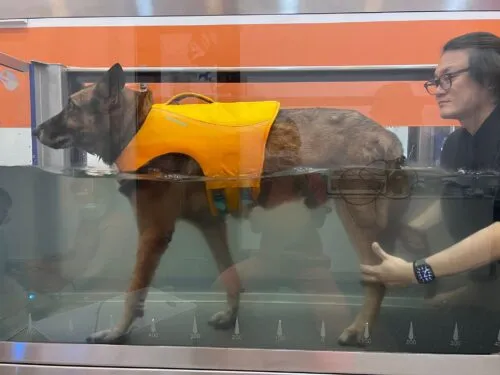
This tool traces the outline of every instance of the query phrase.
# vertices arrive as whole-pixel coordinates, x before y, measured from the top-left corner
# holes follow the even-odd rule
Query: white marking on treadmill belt
[[[500,328],[497,335],[497,340],[495,344],[495,346],[500,347]]]
[[[234,340],[241,340],[240,329],[239,324],[239,320],[237,317],[236,319],[234,331],[234,335],[233,333],[232,338]]]
[[[372,341],[369,327],[369,323],[367,322],[366,321],[365,325],[362,339],[361,340],[363,344],[371,344]]]
[[[450,342],[450,345],[454,347],[459,347],[461,344],[458,327],[458,325],[456,322],[455,324],[452,339]]]
[[[71,318],[69,321],[69,332],[72,333],[74,332],[74,326]]]
[[[278,325],[276,335],[276,342],[280,342],[285,340],[285,336],[283,332],[282,324],[282,320],[281,319],[278,321]]]
[[[415,337],[413,324],[411,321],[410,324],[408,335],[406,342],[407,345],[416,345],[416,339]]]
[[[160,337],[157,331],[156,324],[156,319],[154,318],[152,318],[151,327],[149,335],[149,337],[156,338]]]
[[[31,336],[34,332],[32,320],[32,316],[30,312],[28,315],[28,321],[27,334]]]
[[[191,340],[196,341],[200,339],[201,338],[201,334],[200,336],[197,325],[196,315],[195,314],[193,321],[192,329]]]
[[[111,329],[115,328],[114,327],[113,315],[110,315],[109,318],[109,328]]]
[[[322,343],[325,343],[326,335],[326,329],[324,320],[322,320],[321,328],[320,333],[320,338]]]

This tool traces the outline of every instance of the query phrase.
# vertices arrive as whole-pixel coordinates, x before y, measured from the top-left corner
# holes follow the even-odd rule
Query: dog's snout
[[[40,135],[41,129],[40,127],[35,127],[37,128],[32,129],[32,136],[37,137]]]

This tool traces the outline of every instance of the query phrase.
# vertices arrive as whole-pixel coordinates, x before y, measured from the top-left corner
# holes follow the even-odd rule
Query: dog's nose
[[[32,130],[32,136],[37,137],[39,136],[40,131],[40,127],[38,127],[33,129]]]

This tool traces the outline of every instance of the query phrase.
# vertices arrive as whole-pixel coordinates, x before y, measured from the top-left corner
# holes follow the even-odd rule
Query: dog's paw
[[[234,326],[236,321],[237,315],[237,309],[226,308],[228,309],[216,313],[210,318],[208,323],[212,326],[218,329],[228,329]]]
[[[87,343],[106,344],[120,344],[124,343],[127,337],[127,333],[113,329],[108,330],[104,330],[96,332],[91,335],[86,339]]]
[[[361,327],[359,328],[353,325],[345,329],[341,335],[339,336],[338,341],[339,345],[343,346],[360,347],[365,347],[371,342],[371,338],[367,335],[365,331],[365,327]]]

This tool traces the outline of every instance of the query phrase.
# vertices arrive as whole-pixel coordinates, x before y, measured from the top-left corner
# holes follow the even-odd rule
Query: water
[[[144,317],[136,322],[128,343],[138,345],[220,346],[227,347],[332,350],[362,350],[337,346],[337,337],[358,312],[363,299],[363,291],[360,284],[358,259],[333,207],[329,203],[328,210],[307,210],[300,204],[292,202],[268,213],[258,212],[261,230],[255,230],[250,220],[228,218],[228,241],[234,261],[246,278],[237,328],[216,332],[206,323],[211,315],[224,307],[224,293],[207,242],[199,229],[187,222],[179,222],[172,242],[162,259],[153,281]],[[117,192],[116,171],[95,168],[49,171],[31,167],[0,167],[0,186],[10,194],[13,204],[10,211],[10,221],[0,227],[2,250],[0,324],[0,340],[20,341],[84,343],[87,335],[99,329],[106,329],[120,318],[124,295],[135,261],[137,234],[132,209],[125,198]],[[497,281],[474,285],[466,274],[443,279],[437,293],[453,292],[464,286],[471,289],[467,297],[442,297],[433,301],[425,300],[426,288],[418,286],[390,290],[384,302],[378,324],[368,329],[370,344],[366,350],[393,352],[470,353],[491,353],[498,341]],[[436,251],[453,243],[442,222],[426,229],[431,248]],[[412,200],[409,217],[417,216],[436,202],[436,196],[429,187]],[[410,254],[398,244],[396,254],[413,260],[421,254]],[[194,182],[181,176],[160,176],[161,179],[175,178],[183,183]],[[419,180],[430,181],[434,172],[419,173]],[[319,172],[305,168],[295,173]],[[130,174],[120,178],[137,178]]]

